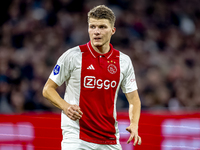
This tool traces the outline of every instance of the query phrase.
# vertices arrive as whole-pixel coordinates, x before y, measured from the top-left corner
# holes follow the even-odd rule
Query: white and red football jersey
[[[124,93],[128,93],[137,90],[137,86],[135,78],[134,70],[130,58],[126,55],[119,51],[114,49],[110,43],[110,51],[105,54],[100,54],[95,51],[92,47],[90,42],[86,43],[88,44],[78,46],[68,50],[59,58],[56,65],[51,74],[49,78],[54,81],[58,86],[62,85],[65,81],[66,85],[66,89],[64,99],[69,103],[78,105],[83,113],[81,120],[74,121],[69,118],[62,112],[61,127],[63,131],[63,140],[73,138],[79,138],[86,141],[101,144],[115,144],[119,143],[119,132],[117,123],[116,118],[116,102],[119,88],[121,87]]]

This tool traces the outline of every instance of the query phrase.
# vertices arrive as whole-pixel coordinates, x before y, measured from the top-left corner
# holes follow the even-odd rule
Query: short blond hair
[[[104,5],[101,5],[97,6],[92,9],[88,12],[88,22],[90,18],[99,19],[108,19],[112,26],[114,26],[116,18],[114,12],[109,8]]]

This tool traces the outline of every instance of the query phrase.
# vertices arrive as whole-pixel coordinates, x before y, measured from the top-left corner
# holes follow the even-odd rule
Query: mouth
[[[93,39],[97,41],[100,40],[102,39],[99,37],[96,37]]]

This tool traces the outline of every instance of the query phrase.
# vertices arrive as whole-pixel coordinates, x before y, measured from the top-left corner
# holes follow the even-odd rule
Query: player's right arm
[[[48,100],[54,105],[60,109],[63,110],[66,115],[71,119],[75,121],[76,120],[81,118],[83,113],[81,112],[80,107],[76,105],[72,105],[68,103],[63,99],[60,96],[56,90],[58,86],[53,80],[49,79],[48,79],[43,89],[43,96]]]

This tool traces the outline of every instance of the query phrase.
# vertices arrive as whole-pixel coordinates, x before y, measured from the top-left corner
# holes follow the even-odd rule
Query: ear
[[[115,34],[116,30],[116,28],[114,26],[111,31],[112,35]]]

